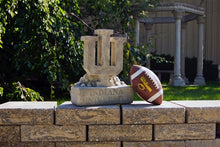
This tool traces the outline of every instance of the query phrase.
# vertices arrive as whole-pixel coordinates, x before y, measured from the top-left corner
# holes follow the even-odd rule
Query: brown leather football
[[[145,67],[137,65],[133,65],[130,70],[130,80],[133,88],[136,93],[143,99],[151,103],[159,105],[162,103],[163,99],[163,89],[160,81],[156,74],[154,73],[149,69]]]

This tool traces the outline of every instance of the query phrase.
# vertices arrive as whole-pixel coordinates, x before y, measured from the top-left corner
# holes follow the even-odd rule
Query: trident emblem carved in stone
[[[126,38],[122,37],[112,37],[113,30],[103,29],[99,29],[94,31],[95,36],[82,36],[81,39],[84,43],[84,69],[86,73],[78,82],[71,87],[71,100],[73,104],[81,106],[96,105],[121,104],[130,104],[133,100],[133,91],[131,87],[127,85],[116,76],[122,71],[123,67],[123,45],[126,41]]]
[[[113,35],[113,30],[103,29],[97,29],[99,30],[95,30],[94,34],[98,36],[82,36],[81,39],[84,43],[84,67],[83,67],[87,74],[83,76],[77,84],[79,86],[86,87],[115,86],[119,86],[124,85],[124,82],[121,82],[117,76],[122,70],[123,68],[123,45],[126,41],[126,37],[111,37],[112,33]]]

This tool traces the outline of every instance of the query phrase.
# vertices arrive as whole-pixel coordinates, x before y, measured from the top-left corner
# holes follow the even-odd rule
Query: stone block
[[[65,125],[84,124],[120,124],[120,110],[119,106],[115,105],[97,106],[87,106],[81,107],[71,104],[71,102],[66,102],[57,107],[56,112],[56,124],[61,125]]]
[[[0,126],[0,142],[16,142],[20,141],[20,127],[18,126]]]
[[[184,107],[179,106],[165,101],[160,105],[154,105],[150,103],[143,101],[134,102],[130,105],[122,105],[123,123],[124,124],[155,124],[174,123],[184,123],[185,121],[185,111]]]
[[[129,86],[121,86],[103,87],[82,87],[72,86],[71,89],[71,102],[76,105],[81,106],[87,106],[102,105],[121,104],[128,104],[132,103],[133,99],[133,91],[131,87]]]
[[[121,143],[119,142],[57,142],[56,145],[56,147],[121,147]]]
[[[123,142],[123,147],[185,147],[185,145],[184,141],[152,141],[148,142]]]
[[[86,141],[86,126],[77,126],[79,125],[73,126],[64,126],[46,125],[36,125],[34,126],[21,126],[21,141],[24,142],[28,142],[47,141]]]
[[[187,123],[198,123],[202,122],[206,123],[211,122],[220,122],[220,101],[218,100],[193,100],[191,101],[171,101],[174,103],[182,106],[186,108],[187,113],[186,118]]]
[[[159,125],[155,125],[154,128],[154,135],[155,140],[182,140],[205,139],[215,139],[215,136],[216,124],[212,123],[208,124],[175,124]]]
[[[184,147],[220,147],[220,139],[216,139],[214,140],[190,140],[192,141],[189,140],[185,142],[186,146]]]
[[[151,141],[152,139],[152,125],[91,125],[89,126],[88,137],[89,141]]]
[[[14,143],[0,143],[0,146],[3,147],[56,147],[55,144],[56,143],[48,142],[18,142]]]
[[[216,137],[219,138],[220,138],[220,123],[217,123],[216,126]]]
[[[3,147],[21,147],[21,144],[17,142],[18,143],[1,143],[0,141],[0,146]]]
[[[6,102],[8,103],[1,104],[0,107],[0,124],[3,125],[10,125],[33,124],[53,124],[54,122],[54,110],[57,105],[57,102]]]

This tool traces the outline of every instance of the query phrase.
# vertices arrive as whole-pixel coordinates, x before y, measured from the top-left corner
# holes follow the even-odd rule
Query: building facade
[[[220,65],[220,28],[219,30],[220,22],[220,1],[218,0],[163,0],[161,2],[169,3],[172,2],[184,3],[193,5],[201,7],[205,9],[205,20],[204,27],[205,25],[204,32],[204,49],[203,53],[204,55],[204,59],[213,61],[213,63]],[[149,35],[149,25],[142,23],[140,23],[140,27],[139,42],[140,44],[144,44],[148,42],[149,36],[155,47],[150,50],[152,51],[156,51],[157,54],[169,54],[174,56],[175,52],[175,23],[170,23],[156,24],[152,25],[150,36]],[[197,20],[193,20],[188,22],[182,26],[186,27],[186,33],[185,31],[186,37],[184,50],[185,54],[185,57],[197,57],[198,53],[198,29]],[[149,15],[151,17],[170,17],[174,15],[170,12],[150,12]]]

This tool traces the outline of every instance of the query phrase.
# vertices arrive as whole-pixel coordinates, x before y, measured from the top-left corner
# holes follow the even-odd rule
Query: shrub
[[[0,97],[4,96],[3,95],[3,92],[4,88],[2,87],[0,87]]]
[[[20,82],[13,82],[12,84],[8,84],[4,86],[5,88],[4,87],[4,92],[2,96],[4,96],[2,101],[8,101],[6,100],[13,101],[43,101],[44,99],[39,93],[32,89],[24,87]]]
[[[156,54],[153,56],[157,57],[161,57],[165,59],[164,62],[158,62],[158,60],[151,59],[151,69],[154,70],[173,70],[174,68],[174,57],[173,57],[169,55],[156,55]],[[212,61],[208,60],[204,60],[203,63],[203,73],[206,81],[217,81],[218,77],[218,67],[216,63],[215,65]],[[185,60],[185,72],[186,76],[190,82],[193,82],[196,76],[197,70],[197,58],[195,57],[191,57],[193,58],[186,57]],[[169,74],[168,76],[164,76],[164,79],[161,80],[165,81],[169,81]]]

